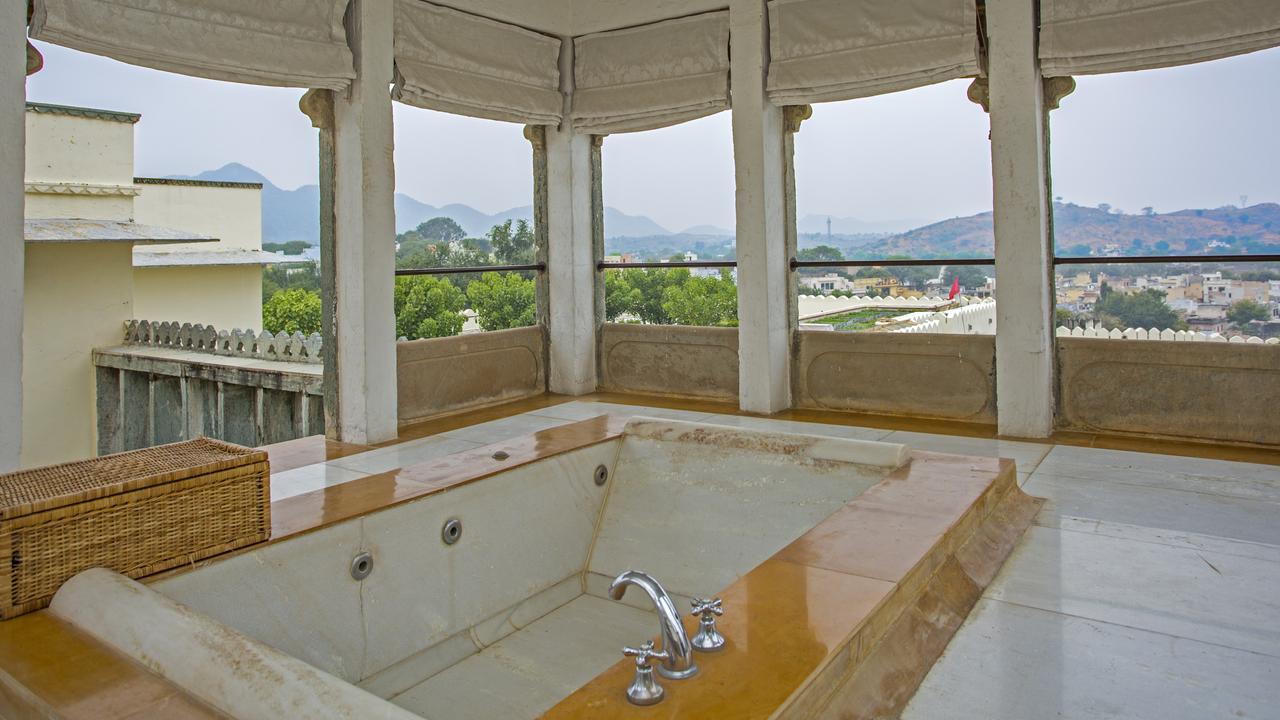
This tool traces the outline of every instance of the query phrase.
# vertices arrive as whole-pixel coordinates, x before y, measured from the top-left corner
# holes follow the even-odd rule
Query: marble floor
[[[1280,717],[1280,466],[1124,451],[747,417],[579,400],[548,407],[273,475],[273,500],[609,412],[903,443],[919,450],[1014,458],[1025,490],[1048,501],[902,715],[909,720],[989,719],[1008,720],[1123,718],[1161,720]]]

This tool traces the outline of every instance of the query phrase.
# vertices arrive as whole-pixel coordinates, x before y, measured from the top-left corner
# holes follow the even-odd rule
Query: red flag
[[[960,287],[958,279],[958,276],[953,279],[953,284],[952,284],[948,298],[948,300],[952,300],[958,295],[960,291]]]

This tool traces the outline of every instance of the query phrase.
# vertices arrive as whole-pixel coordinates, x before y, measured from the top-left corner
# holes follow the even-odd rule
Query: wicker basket
[[[135,579],[267,539],[270,531],[269,467],[266,453],[206,438],[192,440],[74,462],[0,475],[0,557],[11,559],[0,567],[3,579],[0,618],[6,619],[45,607],[63,582],[88,567],[106,567]]]

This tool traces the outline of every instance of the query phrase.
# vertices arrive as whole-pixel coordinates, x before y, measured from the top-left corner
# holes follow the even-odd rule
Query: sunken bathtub
[[[275,537],[266,544],[140,584],[101,570],[78,575],[60,590],[50,611],[131,656],[197,698],[232,717],[534,718],[539,717],[883,717],[899,711],[994,574],[1036,508],[1018,489],[1011,461],[912,452],[902,445],[754,431],[664,420],[604,416],[277,502]],[[692,638],[699,621],[688,614],[692,598],[721,598],[724,649],[693,655],[699,670],[691,679],[659,679],[666,692],[662,702],[644,709],[628,703],[625,693],[637,665],[620,650],[654,638],[662,648],[653,602],[634,587],[617,602],[608,594],[611,581],[626,570],[644,570],[667,587]],[[288,504],[310,504],[322,521],[288,529]]]

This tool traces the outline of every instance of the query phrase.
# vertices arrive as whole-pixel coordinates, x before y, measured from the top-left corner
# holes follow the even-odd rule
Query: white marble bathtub
[[[417,715],[429,718],[534,718],[616,661],[622,644],[637,644],[657,633],[656,618],[638,593],[629,593],[621,604],[607,599],[607,583],[625,569],[641,569],[658,578],[685,608],[688,597],[714,595],[907,461],[904,445],[782,434],[668,420],[634,418],[619,437],[534,462],[293,538],[269,544],[153,583],[151,589],[249,637]],[[349,575],[351,559],[363,550],[373,554],[373,573],[359,582]],[[450,517],[462,520],[462,538],[454,545],[442,543],[441,528]],[[147,627],[137,628],[138,646],[145,653]],[[609,473],[602,487],[593,481],[599,465]]]

